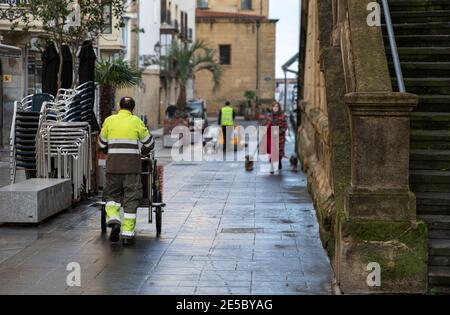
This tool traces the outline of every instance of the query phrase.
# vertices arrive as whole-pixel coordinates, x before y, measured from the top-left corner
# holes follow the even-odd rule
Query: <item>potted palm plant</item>
[[[222,70],[219,63],[216,59],[214,50],[209,48],[204,41],[196,41],[190,44],[181,43],[175,39],[171,45],[166,54],[155,57],[148,64],[159,65],[170,77],[174,78],[179,87],[179,93],[176,105],[177,109],[173,119],[165,119],[164,126],[165,133],[170,133],[173,128],[178,125],[188,125],[187,119],[188,115],[186,107],[187,101],[187,86],[190,80],[194,78],[195,74],[201,71],[207,71],[212,74],[213,90],[217,89],[220,84],[222,74]]]
[[[111,59],[99,61],[96,66],[96,80],[100,87],[100,116],[102,125],[106,118],[110,116],[114,108],[114,96],[117,89],[131,87],[138,85],[140,83],[142,76],[142,71],[131,66],[128,62],[120,58],[118,59]]]

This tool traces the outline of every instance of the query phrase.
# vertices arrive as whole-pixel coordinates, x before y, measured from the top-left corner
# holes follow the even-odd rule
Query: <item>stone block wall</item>
[[[228,19],[222,20],[207,20],[197,21],[197,38],[206,42],[210,48],[216,49],[218,59],[219,44],[231,45],[231,65],[223,65],[223,75],[220,87],[214,92],[211,76],[208,72],[197,73],[195,80],[195,94],[197,98],[206,99],[208,106],[208,111],[216,114],[226,100],[230,100],[233,104],[237,105],[244,100],[244,93],[248,90],[256,91],[259,83],[260,99],[269,101],[273,100],[276,86],[275,74],[276,32],[276,21],[265,20],[260,24],[258,33],[258,24],[253,21]],[[259,66],[257,62],[257,50],[258,46],[260,53]],[[259,45],[257,43],[259,38]]]
[[[329,255],[336,277],[336,284],[344,294],[367,293],[422,293],[426,291],[427,229],[423,222],[416,220],[415,199],[408,186],[409,134],[409,116],[417,101],[417,96],[392,92],[388,68],[380,27],[368,27],[366,21],[368,0],[309,0],[307,8],[308,24],[303,77],[304,85],[303,98],[300,103],[301,123],[298,134],[298,147],[303,167],[308,176],[308,187],[314,201],[318,215],[322,242]],[[377,263],[381,269],[381,286],[370,286],[367,281],[370,271],[370,263]]]

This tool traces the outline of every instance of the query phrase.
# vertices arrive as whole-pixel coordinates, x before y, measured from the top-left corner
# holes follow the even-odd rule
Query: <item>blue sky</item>
[[[284,74],[281,68],[282,65],[291,58],[294,54],[298,52],[299,44],[299,0],[270,0],[270,18],[279,19],[277,27],[277,63],[276,68],[277,78],[283,78]]]

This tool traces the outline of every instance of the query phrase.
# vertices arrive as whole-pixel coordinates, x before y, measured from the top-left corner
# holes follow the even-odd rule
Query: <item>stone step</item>
[[[450,95],[450,78],[405,78],[404,82],[407,92],[415,94],[427,94]],[[394,89],[398,89],[397,79],[392,77],[392,85]]]
[[[411,115],[411,129],[422,129],[443,130],[450,130],[450,112],[413,112]]]
[[[393,22],[394,32],[396,36],[416,34],[417,35],[443,35],[450,34],[450,22],[439,22],[417,23],[409,23],[405,24]],[[383,23],[382,27],[387,34],[386,27]]]
[[[418,218],[424,221],[427,225],[429,230],[450,230],[450,216],[444,215],[425,215],[418,213]]]
[[[430,230],[429,233],[429,238],[432,239],[443,239],[450,240],[450,230]],[[448,257],[448,259],[446,263],[442,265],[449,265],[450,267],[450,257]]]
[[[419,150],[427,149],[425,150],[450,150],[450,131],[432,130],[411,130],[411,149],[414,150],[420,149]]]
[[[423,95],[419,95],[419,103],[417,108],[416,109],[417,111],[424,112],[428,111],[429,112],[450,112],[450,95],[435,95],[421,94]]]
[[[429,269],[429,284],[432,286],[436,285],[443,286],[450,286],[450,267],[446,266],[430,266]]]
[[[410,170],[410,184],[412,191],[417,193],[422,192],[441,192],[445,193],[450,191],[450,171],[424,170]]]
[[[410,161],[411,169],[416,170],[450,170],[450,150],[411,150],[410,157]]]
[[[450,4],[448,0],[426,0],[428,1],[420,0],[389,0],[389,7],[392,13],[392,14],[398,11],[402,12],[405,11],[420,10],[424,11],[445,10],[450,10]]]
[[[398,24],[407,23],[417,23],[438,22],[450,22],[450,10],[446,10],[420,11],[421,10],[414,11],[404,8],[407,10],[395,11],[391,12],[391,16],[394,23]]]
[[[450,78],[450,62],[402,62],[401,65],[402,71],[405,78],[427,78],[431,77],[442,78]],[[394,62],[389,62],[389,68],[392,78],[396,77]]]
[[[449,257],[450,255],[450,240],[441,240],[443,239],[436,240],[432,239],[430,240],[429,241],[429,255],[432,256],[440,256]]]
[[[402,63],[403,62],[450,62],[450,47],[399,47],[398,50],[399,57]],[[386,48],[386,53],[388,61],[392,63],[392,54],[390,48]],[[450,29],[450,23],[449,26]]]
[[[429,265],[432,266],[450,266],[450,257],[442,256],[432,256],[430,257],[429,258]]]
[[[402,35],[396,36],[397,47],[450,47],[450,35],[446,34],[447,35]],[[385,47],[389,47],[389,40],[386,34],[384,38]]]
[[[429,287],[430,291],[434,293],[432,294],[439,295],[450,295],[450,287],[440,286],[439,286],[434,285]]]

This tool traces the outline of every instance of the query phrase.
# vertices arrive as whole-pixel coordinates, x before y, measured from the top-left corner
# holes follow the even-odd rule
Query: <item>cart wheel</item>
[[[102,233],[106,233],[107,232],[106,217],[106,208],[103,206],[101,210],[101,227]]]
[[[156,219],[156,224],[157,236],[160,236],[162,231],[162,208],[160,207],[156,207],[155,213]],[[161,203],[162,202],[161,193],[158,191],[155,197],[157,203]]]

